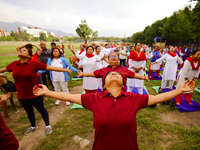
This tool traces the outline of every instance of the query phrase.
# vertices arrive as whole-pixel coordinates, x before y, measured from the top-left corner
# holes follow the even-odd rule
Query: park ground
[[[89,111],[85,109],[69,109],[72,105],[68,106],[67,107],[63,101],[59,106],[54,106],[56,100],[52,98],[48,98],[48,101],[45,102],[45,106],[50,115],[50,121],[53,131],[50,135],[45,136],[45,126],[40,114],[35,109],[36,117],[36,121],[39,128],[34,132],[28,136],[24,136],[24,133],[30,125],[24,110],[19,107],[16,96],[15,98],[14,98],[17,109],[16,113],[8,101],[7,106],[9,115],[9,119],[4,119],[7,125],[17,138],[20,144],[19,150],[75,150],[82,149],[87,150],[92,149],[94,135],[93,120],[93,114]],[[156,108],[147,108],[140,110],[137,114],[137,134],[139,149],[142,150],[200,150],[200,111],[194,112],[188,112],[180,113],[176,107],[172,107],[165,105],[158,104]],[[5,42],[0,44],[0,68],[4,67],[13,61],[18,59],[16,51],[17,46],[25,44],[25,42]],[[70,93],[77,94],[83,92],[82,81],[75,81],[69,80],[69,87]],[[160,86],[160,81],[154,81],[146,82],[145,80],[145,85],[149,93],[156,96],[156,92],[151,88],[154,86]],[[196,102],[200,103],[200,94],[194,91],[193,98]],[[67,42],[65,45],[65,50],[66,58],[72,54],[67,48]],[[5,73],[6,76],[13,81],[12,74],[10,73]],[[196,83],[196,87],[200,87],[200,79],[198,79]],[[73,44],[76,50],[78,50],[80,44]],[[50,48],[50,43],[47,43],[47,47]],[[69,76],[74,77],[74,73]],[[1,107],[0,112],[3,115]],[[39,45],[39,41],[35,44]]]

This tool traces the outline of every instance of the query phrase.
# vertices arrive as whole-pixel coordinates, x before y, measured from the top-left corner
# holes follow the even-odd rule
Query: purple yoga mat
[[[187,103],[186,102],[184,97],[184,93],[182,97],[182,101],[181,105],[176,105],[176,106],[179,110],[181,112],[186,112],[199,111],[200,109],[200,104],[191,99],[191,103],[194,105],[191,105]],[[167,92],[172,91],[168,88],[166,88],[162,90],[164,91],[162,92]],[[174,96],[173,100],[177,99],[175,97]],[[173,89],[176,89],[176,87],[173,87]]]
[[[152,74],[152,78],[154,78],[154,80],[162,80],[162,77],[161,76],[159,77],[156,76],[156,72],[153,72]],[[147,73],[149,77],[149,71],[146,71],[146,75]]]

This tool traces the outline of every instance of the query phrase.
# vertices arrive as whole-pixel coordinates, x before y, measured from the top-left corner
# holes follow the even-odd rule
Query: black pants
[[[50,76],[49,71],[44,72],[46,73],[41,74],[42,78],[42,80],[43,84],[47,86],[48,88],[47,79],[48,79],[49,82],[52,87],[53,88],[54,88],[50,79]],[[46,77],[47,74],[47,78]]]
[[[35,116],[33,106],[39,111],[42,116],[44,121],[47,127],[49,124],[49,116],[47,111],[44,106],[43,99],[43,97],[41,96],[39,97],[38,97],[31,99],[22,99],[24,100],[20,99],[20,101],[21,103],[27,113],[29,121],[30,121],[32,127],[35,127],[36,125],[35,120]]]
[[[125,67],[125,63],[126,59],[120,59],[120,66],[124,65],[123,66]]]
[[[41,76],[37,76],[38,84],[43,84],[42,79],[42,77]]]

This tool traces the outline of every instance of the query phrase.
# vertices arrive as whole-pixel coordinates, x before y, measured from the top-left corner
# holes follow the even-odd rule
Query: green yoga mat
[[[74,103],[70,109],[81,109],[85,107],[81,107],[83,106],[75,103]],[[85,94],[85,90],[81,93],[84,94]]]
[[[200,87],[196,87],[194,90],[200,93],[200,89],[197,89]]]
[[[159,90],[160,86],[155,86],[151,87],[157,92],[155,93],[159,93]],[[166,88],[168,88],[167,86]],[[176,86],[175,85],[175,87],[176,87]]]
[[[83,78],[72,78],[73,81],[79,80],[83,80]]]

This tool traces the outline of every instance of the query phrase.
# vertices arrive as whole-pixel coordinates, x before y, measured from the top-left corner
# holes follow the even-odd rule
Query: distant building
[[[11,34],[8,32],[3,31],[5,30],[0,29],[0,37],[4,36],[5,37],[9,36]]]
[[[125,32],[124,34],[124,38],[127,38],[127,34]]]
[[[61,36],[60,34],[58,37],[59,39],[63,37]]]
[[[47,31],[43,31],[41,28],[37,27],[30,27],[18,26],[17,29],[18,32],[22,31],[20,32],[25,32],[25,33],[33,35],[33,37],[40,37],[41,32],[42,33],[45,33],[48,38],[48,36]]]
[[[51,36],[55,36],[56,35],[52,32],[48,32],[48,36],[53,35]]]

